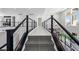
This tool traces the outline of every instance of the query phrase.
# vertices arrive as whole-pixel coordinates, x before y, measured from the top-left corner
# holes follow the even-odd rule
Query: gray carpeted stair
[[[55,49],[54,50],[54,45],[51,39],[51,36],[28,36],[28,41],[26,43],[25,47],[25,51],[54,51]]]

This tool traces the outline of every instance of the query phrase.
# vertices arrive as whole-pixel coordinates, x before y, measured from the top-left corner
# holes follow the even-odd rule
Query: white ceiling
[[[0,12],[7,13],[11,13],[22,14],[20,13],[25,14],[36,15],[39,14],[37,15],[42,14],[46,11],[54,13],[60,12],[61,11],[65,9],[63,8],[0,8]]]
[[[66,9],[62,8],[0,8],[0,13],[9,14],[17,14],[30,15],[30,17],[32,17],[34,19],[38,17],[41,17],[45,15],[45,16],[53,14],[52,15],[54,14],[62,11]]]

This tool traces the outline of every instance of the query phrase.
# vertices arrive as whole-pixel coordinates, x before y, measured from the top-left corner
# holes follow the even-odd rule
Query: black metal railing
[[[26,39],[28,34],[32,30],[37,26],[35,26],[36,23],[35,20],[32,20],[31,18],[29,18],[29,16],[28,15],[26,15],[26,18],[21,22],[13,29],[6,30],[6,33],[7,33],[6,35],[7,35],[7,43],[6,44],[0,47],[1,50],[4,47],[7,46],[7,51],[21,51],[25,42]],[[14,33],[21,27],[21,25],[24,27],[23,24],[25,22],[26,23],[26,26],[25,26],[26,27],[26,31],[23,34],[17,45],[16,45],[16,47],[14,48]],[[34,22],[34,24],[32,24],[31,29],[29,30],[29,28],[30,26],[29,26],[29,21],[30,19],[33,21],[32,23]],[[25,21],[26,21],[26,22]],[[17,40],[17,39],[16,40]]]
[[[26,24],[27,25],[26,28],[27,30],[26,31],[21,38],[21,39],[17,45],[15,49],[15,51],[21,51],[23,47],[25,41],[29,32],[33,30],[36,26],[35,27],[36,22],[32,19],[28,17],[27,17],[26,21],[27,19]],[[31,22],[30,23],[30,21],[31,21]],[[29,27],[29,25],[30,25],[30,26]],[[29,28],[30,28],[30,29],[29,30]]]
[[[79,45],[79,43],[78,39],[75,38],[66,28],[62,25],[55,19],[52,19],[65,31],[71,38],[72,39]]]
[[[54,27],[57,27],[54,25],[55,23],[58,24],[59,27],[67,34],[67,36],[69,36],[76,44],[79,45],[79,42],[78,39],[75,38],[64,26],[60,24],[53,16],[52,14],[51,17],[46,20],[43,23],[44,28],[46,28],[49,31],[51,32],[52,35],[56,45],[56,44],[57,48],[59,51],[62,51],[65,50],[61,42],[60,42],[59,34],[56,31]],[[65,45],[66,45],[74,51],[74,49],[71,48],[71,45],[69,46],[66,43]],[[50,23],[50,25],[48,26],[45,24]],[[50,28],[48,28],[50,26]],[[50,20],[50,21],[49,20]],[[49,21],[49,22],[48,21]],[[70,40],[71,41],[71,40]],[[71,43],[70,43],[71,44]]]
[[[4,48],[4,47],[8,45],[6,44],[5,44],[1,46],[0,49]]]

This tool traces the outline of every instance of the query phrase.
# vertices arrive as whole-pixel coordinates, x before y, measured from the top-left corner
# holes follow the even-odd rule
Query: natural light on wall
[[[74,9],[71,8],[67,13],[66,11],[65,18],[66,25],[74,26],[78,26],[77,25],[79,18],[79,13],[78,9],[74,8]]]
[[[72,18],[70,10],[68,10],[65,14],[65,25],[71,25]]]
[[[77,24],[77,19],[75,14],[77,10],[74,8],[75,9],[71,9],[72,21],[71,26],[76,26]]]

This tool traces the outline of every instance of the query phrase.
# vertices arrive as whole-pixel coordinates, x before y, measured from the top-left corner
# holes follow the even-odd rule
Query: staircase
[[[50,17],[52,18],[49,18],[45,21],[44,22],[44,26],[46,24],[49,19],[51,20],[51,28],[52,29],[47,28],[47,26],[42,27],[43,24],[41,23],[41,19],[38,19],[38,25],[39,26],[35,27],[35,24],[34,25],[34,27],[33,27],[32,26],[33,25],[32,23],[31,26],[30,26],[28,26],[28,23],[30,23],[28,20],[29,18],[32,22],[33,20],[32,19],[28,17],[28,14],[25,19],[19,24],[14,28],[16,29],[12,29],[6,30],[7,34],[6,33],[7,37],[7,43],[3,44],[0,48],[1,51],[3,51],[2,48],[6,47],[8,48],[4,50],[11,51],[22,51],[20,50],[29,51],[66,51],[65,45],[66,46],[72,51],[76,51],[77,50],[73,48],[75,47],[73,47],[75,43],[77,45],[76,48],[79,48],[79,40],[74,37],[68,30],[64,28],[65,27],[61,25],[57,20],[53,18],[53,16]],[[26,27],[25,25],[26,30],[22,35],[22,36],[18,43],[16,44],[15,48],[13,48],[15,44],[13,44],[14,42],[14,36],[13,36],[15,32],[18,32],[16,31],[20,28],[18,27],[22,27],[20,26],[25,22],[23,21],[27,21],[24,23],[26,23]],[[62,37],[60,40],[60,35],[61,37],[60,33],[57,33],[53,26],[53,21],[55,21],[63,30],[66,34],[67,35],[68,35],[70,41],[70,45],[65,44],[67,43],[66,39],[67,39],[65,35],[65,42],[62,42]],[[32,28],[30,30],[29,27],[32,27]],[[73,41],[73,42],[70,40],[71,38]],[[34,22],[35,23],[35,20]],[[51,30],[51,33],[50,31]]]
[[[53,49],[54,46],[51,40],[51,36],[30,36],[29,35],[28,40],[25,46],[25,51],[54,51],[54,47]]]
[[[55,49],[54,50],[54,45],[51,39],[51,35],[47,30],[40,26],[37,27],[32,31],[28,34],[28,39],[25,45],[25,49],[23,50],[28,51],[54,51]]]
[[[54,51],[55,49],[54,50],[54,45],[51,39],[51,35],[47,30],[42,27],[42,23],[41,20],[43,19],[39,18],[38,19],[38,26],[32,31],[28,34],[28,39],[25,46],[25,51]]]

